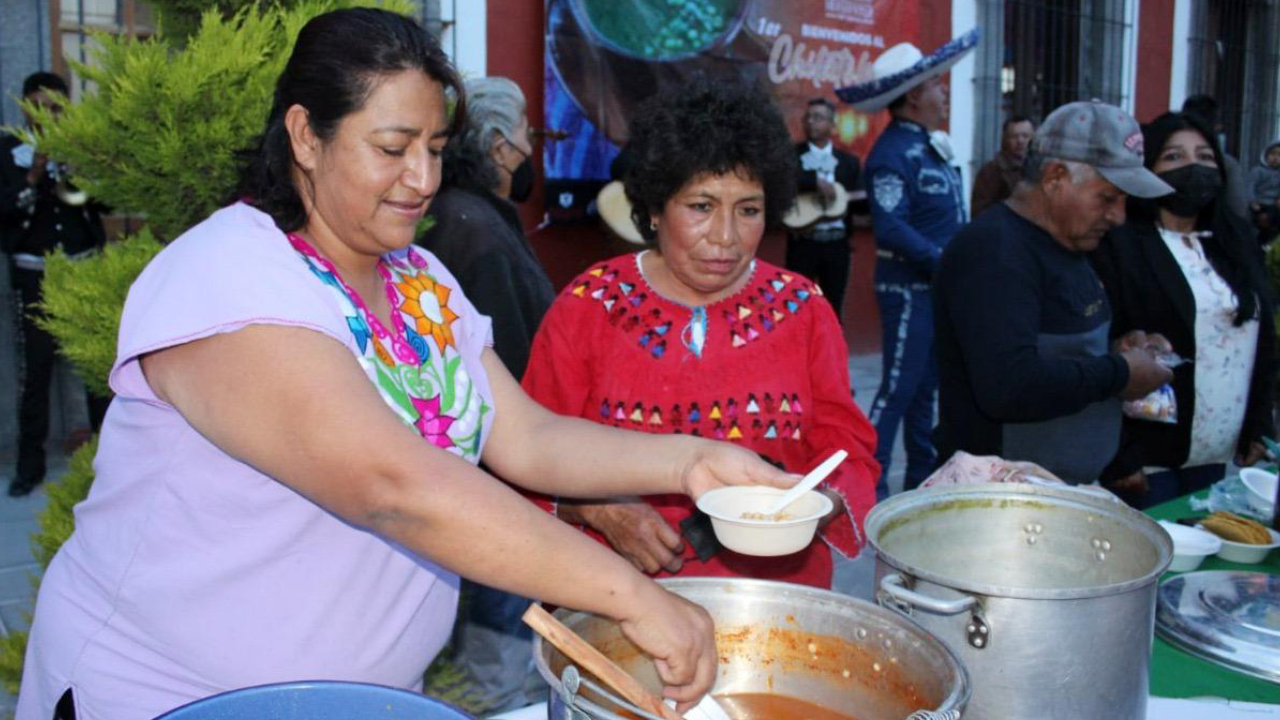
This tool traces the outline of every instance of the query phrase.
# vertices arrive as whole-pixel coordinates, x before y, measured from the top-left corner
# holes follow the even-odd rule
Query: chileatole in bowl
[[[711,518],[713,529],[719,542],[725,547],[739,553],[758,556],[778,556],[799,552],[812,541],[819,520],[834,508],[830,498],[820,492],[812,491],[803,495],[777,516],[767,515],[772,505],[785,490],[764,486],[730,486],[715,489],[702,495],[697,502],[697,507]]]

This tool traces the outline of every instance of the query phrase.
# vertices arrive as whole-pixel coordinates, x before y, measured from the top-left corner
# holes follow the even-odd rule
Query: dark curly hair
[[[794,201],[796,190],[796,161],[793,144],[782,117],[769,95],[758,87],[739,83],[714,83],[699,77],[675,92],[653,96],[642,105],[631,124],[627,151],[630,163],[624,178],[625,193],[632,206],[632,218],[646,241],[652,245],[657,237],[650,224],[652,215],[661,213],[668,200],[693,178],[704,173],[720,175],[739,170],[763,185],[766,223],[774,227]]]
[[[361,109],[380,76],[417,69],[442,85],[453,104],[449,133],[454,134],[465,118],[465,99],[457,73],[433,37],[411,18],[374,8],[352,8],[325,13],[307,22],[299,33],[291,55],[276,84],[272,106],[264,130],[252,147],[238,154],[242,164],[238,185],[232,200],[244,198],[255,207],[271,215],[277,226],[288,233],[304,225],[307,213],[292,176],[295,161],[284,120],[287,110],[296,104],[306,108],[311,128],[323,143],[333,138],[341,119]]]

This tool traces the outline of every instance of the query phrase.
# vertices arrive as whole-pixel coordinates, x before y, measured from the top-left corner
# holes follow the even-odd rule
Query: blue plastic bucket
[[[419,720],[474,720],[471,716],[441,701],[401,689],[371,684],[329,681],[311,681],[264,685],[230,691],[196,701],[170,711],[154,720],[380,720],[393,718]]]

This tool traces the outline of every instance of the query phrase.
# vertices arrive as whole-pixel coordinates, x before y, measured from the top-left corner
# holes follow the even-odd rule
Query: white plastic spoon
[[[794,486],[788,490],[776,500],[773,506],[765,511],[765,515],[775,515],[780,513],[806,493],[813,489],[831,473],[848,455],[847,451],[842,449],[835,452],[823,462],[806,475]]]

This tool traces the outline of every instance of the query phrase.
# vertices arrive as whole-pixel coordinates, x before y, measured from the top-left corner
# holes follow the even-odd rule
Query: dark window
[[[1083,99],[1097,98],[1122,107],[1127,99],[1122,80],[1125,62],[1123,55],[1126,26],[1124,0],[1012,0],[1004,4],[1004,63],[1001,71],[1002,107],[1006,115],[1025,114],[1042,118],[1060,105]]]
[[[81,93],[88,89],[88,83],[73,72],[67,61],[67,57],[88,65],[92,61],[91,50],[96,44],[91,35],[93,31],[146,37],[151,34],[153,26],[151,7],[141,0],[50,0],[50,9],[55,25],[52,41],[54,70],[69,80],[72,101],[78,100]]]
[[[1277,35],[1280,30],[1280,13],[1275,2],[1259,2],[1255,0],[1199,0],[1193,7],[1187,95],[1203,93],[1214,97],[1218,104],[1221,130],[1226,134],[1226,151],[1239,157],[1246,168],[1256,165],[1262,149],[1275,138],[1280,119],[1277,109],[1277,69],[1280,65]]]
[[[1039,121],[1059,105],[1078,100],[1096,98],[1121,107],[1128,107],[1133,68],[1128,56],[1135,41],[1131,15],[1136,10],[1131,0],[978,0],[978,23],[985,28],[1002,28],[1004,32],[988,32],[977,51],[974,84],[974,170],[998,151],[1002,120],[1014,115],[1027,115]]]

